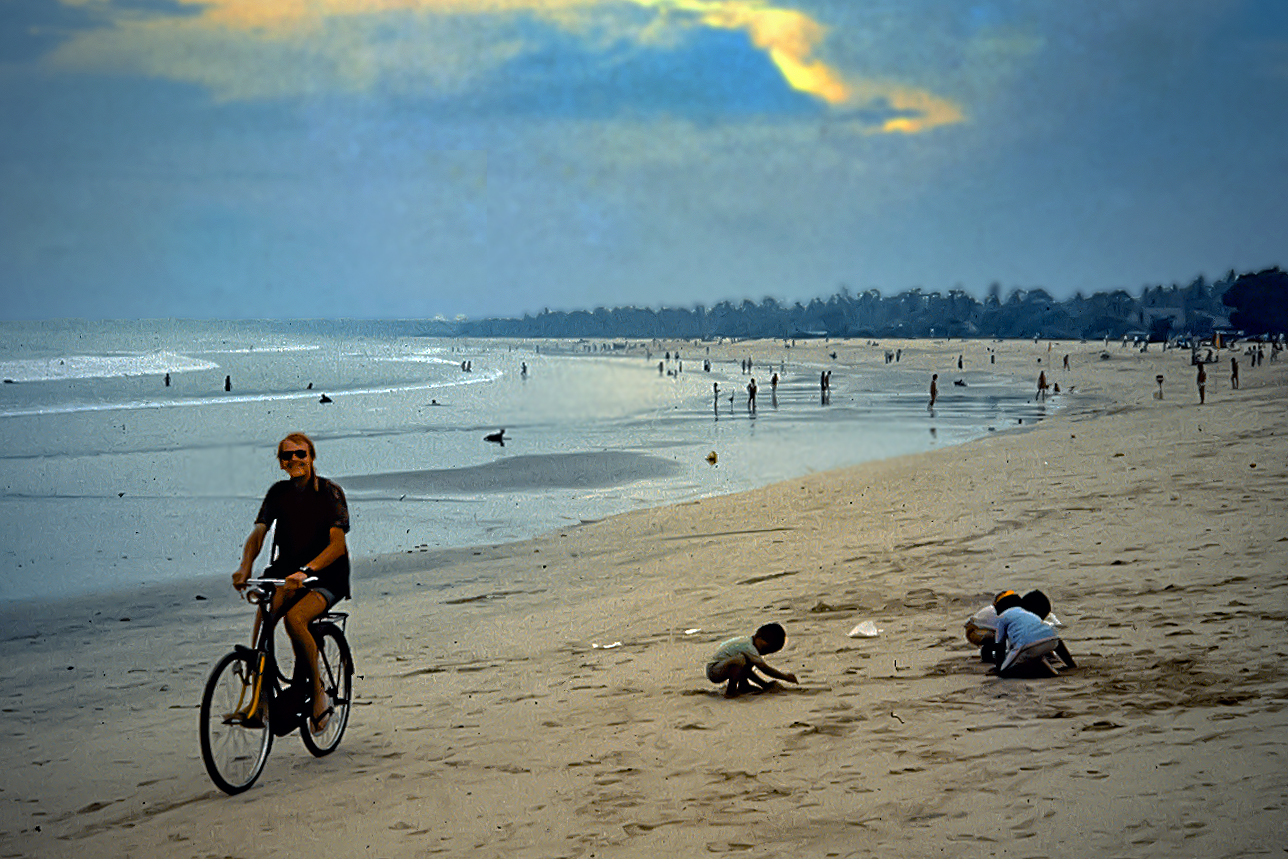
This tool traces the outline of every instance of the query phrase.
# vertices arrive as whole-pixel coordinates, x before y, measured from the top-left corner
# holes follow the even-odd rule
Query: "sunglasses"
[[[292,459],[307,460],[309,457],[309,451],[302,449],[287,451],[279,451],[278,456],[279,460],[286,462]]]

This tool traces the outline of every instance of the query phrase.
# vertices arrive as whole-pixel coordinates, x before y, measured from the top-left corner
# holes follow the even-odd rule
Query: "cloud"
[[[126,7],[110,0],[63,0],[64,4],[94,11],[111,25],[74,35],[51,57],[54,64],[69,69],[129,72],[199,84],[224,101],[380,90],[439,97],[455,96],[486,85],[493,73],[512,62],[548,49],[539,37],[551,27],[583,40],[580,50],[591,60],[596,52],[620,56],[623,45],[639,50],[679,49],[697,33],[719,31],[741,34],[768,59],[786,84],[828,109],[858,116],[888,106],[888,116],[867,131],[912,134],[963,121],[963,110],[950,100],[907,84],[849,76],[819,55],[829,32],[824,24],[802,11],[757,0],[170,0],[154,7],[136,0]],[[582,63],[587,77],[594,77],[594,62]]]
[[[865,106],[859,111],[860,115],[880,115],[880,120],[867,125],[872,132],[916,134],[944,125],[956,124],[965,120],[960,107],[953,102],[925,91],[892,83],[864,82],[856,86],[852,101]]]
[[[839,73],[814,57],[814,49],[825,33],[824,27],[805,14],[796,10],[777,8],[743,0],[632,0],[640,5],[664,12],[686,13],[697,17],[705,26],[745,32],[756,47],[765,50],[790,86],[833,104],[845,103],[850,97],[850,90]]]

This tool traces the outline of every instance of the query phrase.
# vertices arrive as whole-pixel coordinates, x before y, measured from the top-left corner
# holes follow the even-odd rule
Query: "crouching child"
[[[1035,590],[1021,598],[1013,594],[999,600],[996,605],[997,615],[994,649],[997,671],[1000,676],[1018,676],[1034,670],[1053,675],[1057,673],[1054,667],[1045,660],[1048,655],[1055,655],[1069,668],[1076,667],[1074,660],[1055,630],[1041,619],[1051,612],[1049,600],[1039,591]]]
[[[713,683],[727,682],[725,697],[732,698],[752,690],[752,683],[764,690],[772,685],[772,681],[761,678],[756,672],[756,668],[769,677],[797,684],[795,673],[778,671],[765,661],[763,655],[780,651],[785,643],[785,630],[777,623],[770,623],[760,627],[753,635],[736,637],[723,642],[712,656],[706,667],[707,678]]]

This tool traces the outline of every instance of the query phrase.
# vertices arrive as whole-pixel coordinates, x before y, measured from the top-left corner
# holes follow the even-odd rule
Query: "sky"
[[[865,291],[1044,288],[1057,297],[1221,277],[1288,262],[1288,3],[1276,0],[245,0],[0,0],[0,318],[478,318],[606,306],[685,306],[770,297],[787,302]]]

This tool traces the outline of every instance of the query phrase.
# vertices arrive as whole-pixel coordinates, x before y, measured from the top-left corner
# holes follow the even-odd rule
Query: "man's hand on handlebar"
[[[232,580],[234,588],[239,591],[244,590],[251,575],[251,570],[249,566],[239,567],[232,575]]]
[[[303,568],[298,571],[289,575],[285,579],[284,590],[289,593],[299,588],[304,586],[306,580],[312,575],[312,571],[306,568]]]

